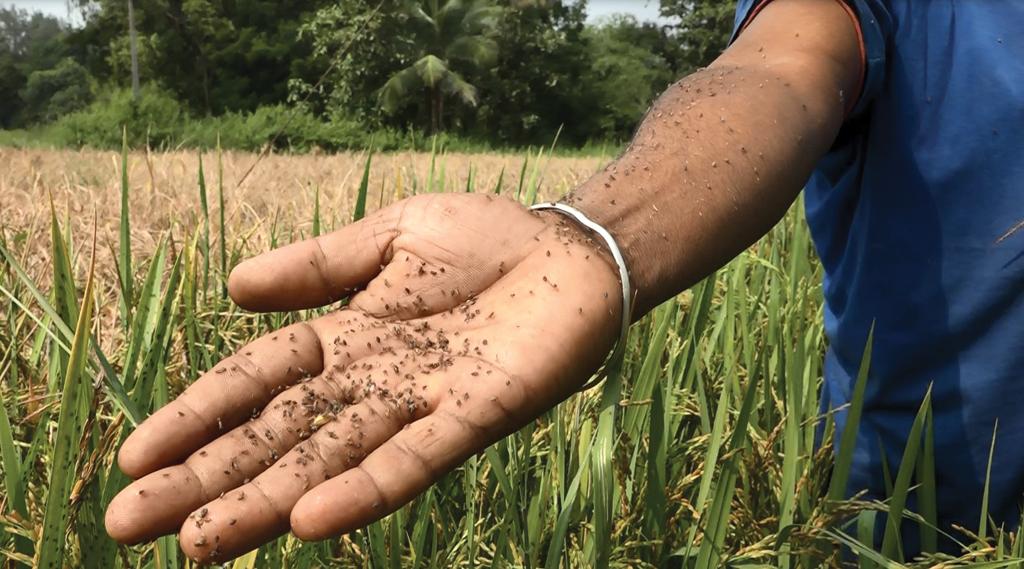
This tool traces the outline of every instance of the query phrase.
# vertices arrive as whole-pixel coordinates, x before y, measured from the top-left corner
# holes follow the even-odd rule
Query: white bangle
[[[632,319],[632,295],[628,269],[624,258],[613,236],[603,227],[590,219],[583,213],[577,209],[562,203],[552,202],[538,203],[529,208],[533,210],[554,210],[562,213],[572,218],[601,237],[607,246],[617,266],[621,285],[622,299],[621,324],[620,333],[614,348],[611,353],[615,354],[624,345]],[[602,379],[606,363],[598,372],[594,381],[589,382],[581,389],[586,389]]]

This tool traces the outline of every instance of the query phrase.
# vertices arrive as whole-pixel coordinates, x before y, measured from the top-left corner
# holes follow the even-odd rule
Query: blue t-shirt
[[[872,362],[849,492],[867,489],[872,497],[885,498],[881,461],[883,451],[895,476],[911,425],[928,387],[932,383],[940,527],[948,531],[950,522],[977,529],[990,445],[998,419],[989,508],[997,523],[1017,526],[1024,489],[1024,229],[1003,237],[1024,219],[1024,2],[1015,0],[846,0],[859,26],[866,60],[861,93],[830,152],[821,160],[805,189],[806,214],[824,270],[825,326],[830,343],[825,366],[824,405],[836,407],[848,402],[870,326],[876,322]],[[739,30],[757,9],[758,0],[740,0],[736,23]]]

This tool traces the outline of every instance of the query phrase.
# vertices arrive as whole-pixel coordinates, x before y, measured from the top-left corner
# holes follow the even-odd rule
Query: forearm
[[[737,62],[726,54],[715,64],[676,83],[661,96],[645,118],[627,152],[568,196],[567,200],[614,234],[625,256],[637,296],[635,318],[709,274],[759,238],[777,222],[800,191],[818,158],[829,148],[841,124],[843,110],[842,91],[848,88],[849,74],[835,73],[828,66],[807,70],[800,60],[756,58],[754,62]]]

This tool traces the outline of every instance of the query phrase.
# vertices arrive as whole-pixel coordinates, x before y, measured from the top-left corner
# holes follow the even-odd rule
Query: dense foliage
[[[576,146],[597,140],[625,140],[656,95],[678,76],[707,63],[725,44],[732,25],[733,0],[661,0],[662,18],[657,24],[619,15],[588,23],[586,0],[286,0],[134,0],[139,73],[145,88],[137,100],[123,91],[132,83],[127,1],[119,0],[75,0],[69,4],[81,14],[83,25],[74,28],[56,19],[11,8],[0,8],[0,96],[7,102],[0,111],[0,128],[35,128],[48,123],[51,143],[102,146],[118,145],[120,126],[127,126],[133,141],[155,144],[204,144],[211,136],[192,136],[186,123],[264,125],[267,116],[282,119],[270,128],[248,128],[240,146],[261,148],[281,129],[292,131],[274,141],[275,146],[296,149],[361,147],[372,134],[399,141],[437,132],[489,146],[518,146],[550,142],[561,128],[562,143]]]
[[[254,109],[261,105],[282,102],[287,95],[287,83],[290,78],[305,77],[315,71],[308,44],[296,40],[298,25],[326,2],[319,0],[238,0],[222,1],[200,0],[134,0],[134,12],[138,38],[140,75],[144,81],[152,81],[171,91],[194,112],[205,114]],[[69,39],[86,66],[100,79],[125,86],[130,84],[127,2],[120,0],[75,0],[87,12],[85,27],[71,32]]]
[[[61,84],[68,73],[68,65],[65,61],[68,51],[68,30],[55,19],[9,7],[0,6],[0,99],[3,103],[0,107],[0,129],[24,124],[47,118],[47,108],[58,111],[57,107],[62,99],[73,99],[75,104],[79,103],[77,96],[68,97],[59,89],[51,90]],[[31,91],[26,89],[33,78],[35,85]],[[50,92],[41,93],[45,89]]]

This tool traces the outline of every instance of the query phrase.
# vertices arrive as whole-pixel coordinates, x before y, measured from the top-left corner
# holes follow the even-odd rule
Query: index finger
[[[267,404],[278,390],[295,383],[306,376],[318,374],[322,371],[324,359],[318,335],[310,325],[302,323],[283,328],[256,340],[215,366],[170,403],[158,410],[130,434],[118,453],[118,465],[127,476],[137,478],[163,467],[178,463],[198,448],[242,423]]]
[[[352,224],[330,233],[288,245],[251,258],[238,265],[230,274],[228,286],[231,297],[240,307],[255,311],[278,311],[311,308],[333,303],[361,288],[381,271],[381,266],[388,260],[391,243],[399,234],[397,227],[405,202],[388,207]]]
[[[462,383],[428,415],[409,424],[373,451],[358,465],[318,485],[302,496],[291,511],[290,522],[293,534],[304,540],[321,540],[358,529],[393,512],[410,501],[473,454],[510,433],[528,420],[532,414],[522,412],[527,406],[528,394],[519,382],[514,382],[499,368],[493,368],[497,372],[489,382],[470,381]]]

